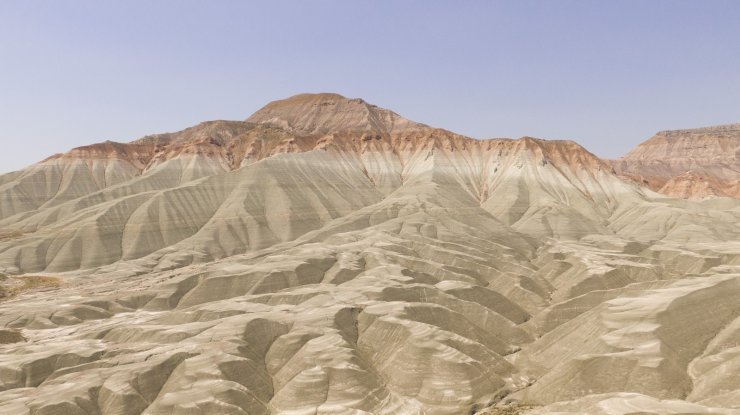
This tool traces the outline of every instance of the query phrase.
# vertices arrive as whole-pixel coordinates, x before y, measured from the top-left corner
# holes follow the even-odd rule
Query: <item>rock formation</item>
[[[365,102],[332,94],[304,94],[267,105],[245,121],[210,121],[176,133],[153,135],[128,143],[102,143],[76,149],[0,178],[0,293],[10,293],[0,300],[0,413],[25,415],[318,414],[434,414],[495,413],[516,401],[532,413],[573,413],[740,414],[740,272],[740,201],[730,199],[684,200],[663,196],[615,174],[612,167],[574,142],[533,139],[477,140],[415,122]]]
[[[727,197],[740,198],[740,128],[740,123],[713,127],[685,130],[663,131],[639,145],[623,157],[612,163],[619,174],[653,190],[674,197],[697,199],[712,197]]]

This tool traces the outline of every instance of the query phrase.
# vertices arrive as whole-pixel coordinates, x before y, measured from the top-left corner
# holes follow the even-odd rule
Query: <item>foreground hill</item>
[[[684,198],[731,197],[740,199],[740,124],[685,130],[662,131],[638,146],[626,155],[612,163],[619,174],[666,195]]]
[[[304,94],[267,105],[245,121],[212,121],[175,133],[148,136],[130,143],[102,143],[73,150],[0,178],[0,283],[6,296],[0,311],[0,413],[31,414],[442,414],[474,413],[512,400],[532,405],[534,413],[739,413],[740,273],[740,203],[730,199],[695,201],[668,198],[617,176],[610,166],[573,142],[533,139],[479,141],[415,122],[365,102],[332,94]]]

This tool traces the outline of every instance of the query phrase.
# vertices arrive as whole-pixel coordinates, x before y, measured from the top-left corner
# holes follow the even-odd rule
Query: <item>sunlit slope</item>
[[[0,266],[0,334],[0,413],[25,415],[470,414],[515,401],[534,405],[531,413],[656,414],[737,414],[740,410],[737,371],[740,366],[740,202],[728,197],[697,201],[670,198],[621,179],[608,165],[574,142],[531,139],[476,140],[407,120],[389,110],[333,94],[306,94],[269,104],[246,121],[213,121],[175,133],[149,136],[128,144],[103,143],[59,155],[21,171],[1,176]]]
[[[549,142],[527,138],[516,140],[475,141],[441,130],[432,129],[389,136],[343,133],[329,136],[309,150],[280,152],[231,170],[212,154],[181,155],[153,166],[122,183],[88,187],[87,194],[64,202],[55,197],[36,208],[1,220],[1,227],[18,234],[0,248],[6,272],[62,271],[101,266],[123,259],[135,259],[178,244],[177,250],[188,249],[201,261],[256,249],[287,241],[365,206],[412,191],[423,197],[447,199],[465,214],[485,214],[528,236],[574,238],[593,233],[609,233],[609,219],[618,207],[632,206],[646,199],[640,188],[622,182],[594,157],[572,142]]]
[[[611,161],[617,172],[628,180],[632,180],[661,193],[674,197],[692,199],[700,199],[718,197],[740,197],[740,162],[738,158],[740,151],[740,123],[710,127],[681,130],[662,131],[639,145],[620,159]]]

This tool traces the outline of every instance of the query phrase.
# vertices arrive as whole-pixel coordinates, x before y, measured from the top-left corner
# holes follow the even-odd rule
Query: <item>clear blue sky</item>
[[[75,146],[106,140],[129,141],[150,133],[174,131],[211,119],[243,119],[269,101],[302,92],[337,92],[395,110],[408,118],[478,138],[531,136],[574,139],[599,156],[617,157],[658,130],[740,122],[740,1],[550,1],[239,1],[62,1],[4,0],[0,4],[0,170],[11,171]]]

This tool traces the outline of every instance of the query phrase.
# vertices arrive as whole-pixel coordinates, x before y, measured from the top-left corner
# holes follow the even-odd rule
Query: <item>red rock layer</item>
[[[680,130],[660,132],[634,149],[622,158],[611,162],[617,172],[624,178],[670,196],[685,198],[702,198],[720,196],[740,198],[740,162],[737,157],[740,152],[740,124],[686,130]]]

